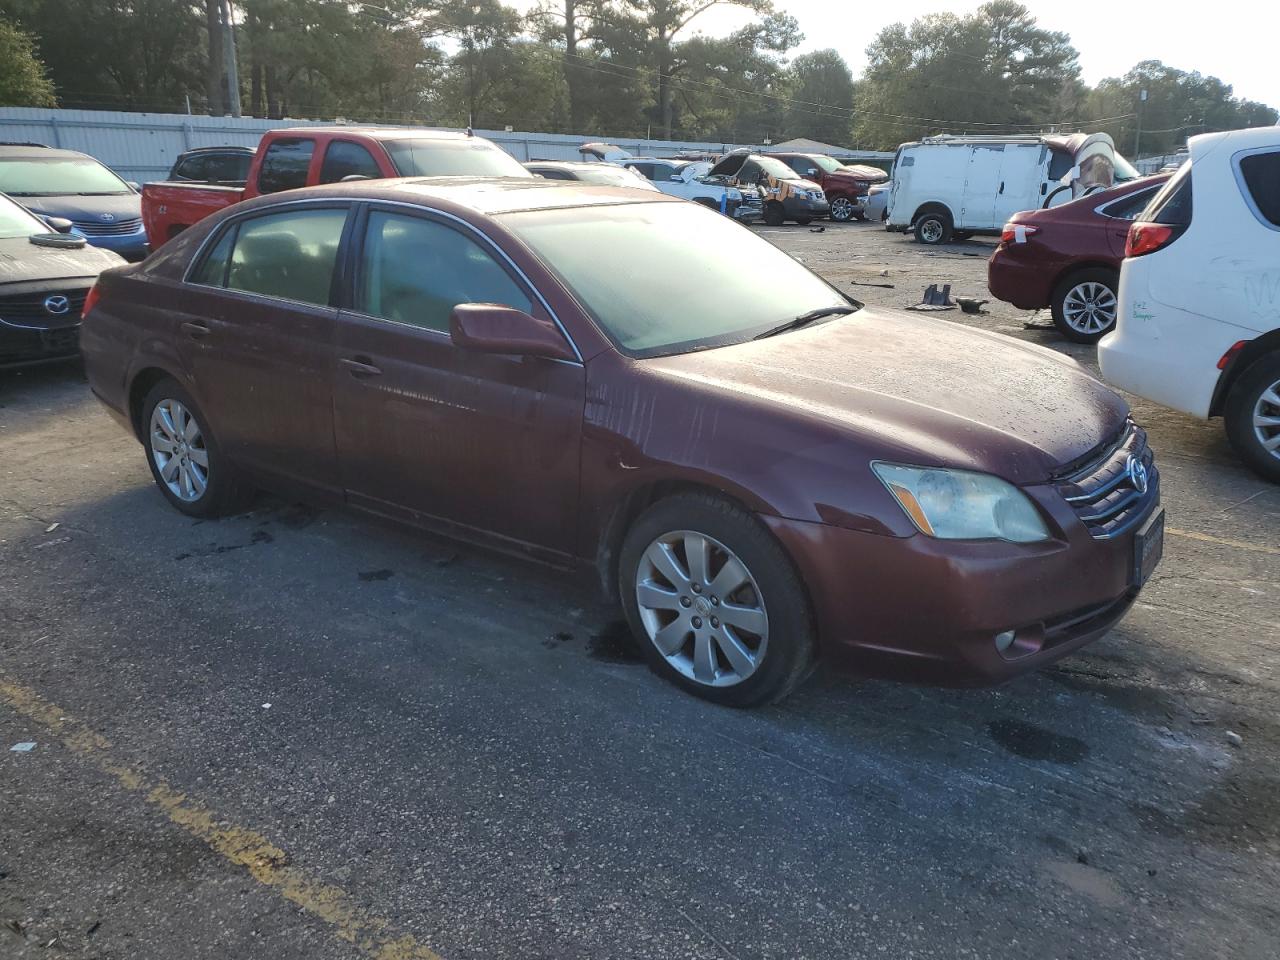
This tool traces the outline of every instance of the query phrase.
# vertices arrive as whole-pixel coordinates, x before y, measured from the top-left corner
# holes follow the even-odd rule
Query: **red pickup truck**
[[[516,160],[487,139],[460,133],[418,129],[390,129],[347,127],[304,127],[268,131],[263,137],[252,160],[244,188],[179,181],[150,182],[142,188],[142,216],[152,251],[201,219],[235,203],[264,194],[344,180],[429,176],[533,176]]]

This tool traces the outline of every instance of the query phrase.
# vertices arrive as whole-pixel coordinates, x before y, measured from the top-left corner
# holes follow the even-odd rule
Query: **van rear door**
[[[966,177],[961,208],[955,218],[955,225],[958,229],[975,230],[989,230],[1004,222],[996,220],[996,205],[999,198],[1003,157],[1006,145],[1001,143],[970,145]]]
[[[1040,203],[1040,188],[1043,183],[1049,161],[1049,148],[1039,143],[1011,143],[1005,145],[1000,172],[1000,179],[995,202],[993,226],[998,228],[1011,218],[1013,214],[1038,207]]]

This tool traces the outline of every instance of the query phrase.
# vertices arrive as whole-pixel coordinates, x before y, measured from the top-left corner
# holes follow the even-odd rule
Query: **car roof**
[[[227,151],[255,153],[254,148],[236,145],[222,145],[220,146],[203,146],[191,148],[183,151],[183,155],[204,152]]]
[[[277,193],[247,201],[243,206],[261,207],[308,198],[325,198],[418,203],[426,207],[467,211],[488,216],[524,211],[615,205],[633,203],[686,202],[656,191],[639,188],[605,186],[579,181],[561,181],[532,177],[435,177],[370,180],[330,184]]]
[[[1280,146],[1280,128],[1271,126],[1204,134],[1188,139],[1188,148],[1193,157],[1202,155],[1214,145],[1221,141],[1226,141],[1232,149],[1249,149],[1255,147]]]
[[[20,159],[25,158],[47,159],[62,158],[91,158],[86,154],[76,151],[38,146],[0,145],[0,158]]]
[[[471,140],[489,143],[485,138],[467,134],[463,131],[417,128],[410,128],[344,125],[334,126],[309,126],[274,129],[271,133],[298,136],[313,134],[336,135],[359,135],[373,137],[380,140],[397,139],[427,139],[460,141]]]
[[[617,164],[602,162],[580,161],[545,160],[528,161],[523,166],[530,167],[536,166],[567,169],[581,169],[585,168],[600,169],[617,169]]]

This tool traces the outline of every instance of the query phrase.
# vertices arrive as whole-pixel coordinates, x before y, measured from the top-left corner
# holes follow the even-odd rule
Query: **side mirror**
[[[70,232],[73,227],[73,222],[69,219],[58,217],[44,217],[44,221],[51,229],[59,233],[66,234]]]
[[[126,181],[126,185],[131,188],[134,192],[139,193],[141,192],[141,185],[136,181],[129,180],[131,181]]]
[[[819,172],[816,168],[808,168],[806,172],[806,176],[817,176]]]
[[[683,182],[683,178],[677,174],[673,174],[668,178],[673,182]]]
[[[577,360],[574,351],[559,330],[553,325],[512,307],[489,303],[466,303],[455,306],[450,316],[450,333],[452,342],[459,347],[484,353],[541,357],[550,359]]]

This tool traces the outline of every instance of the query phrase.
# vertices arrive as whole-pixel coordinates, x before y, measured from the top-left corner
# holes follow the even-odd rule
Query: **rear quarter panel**
[[[142,192],[142,216],[149,243],[153,251],[205,217],[245,199],[245,188],[174,182],[145,183]]]

